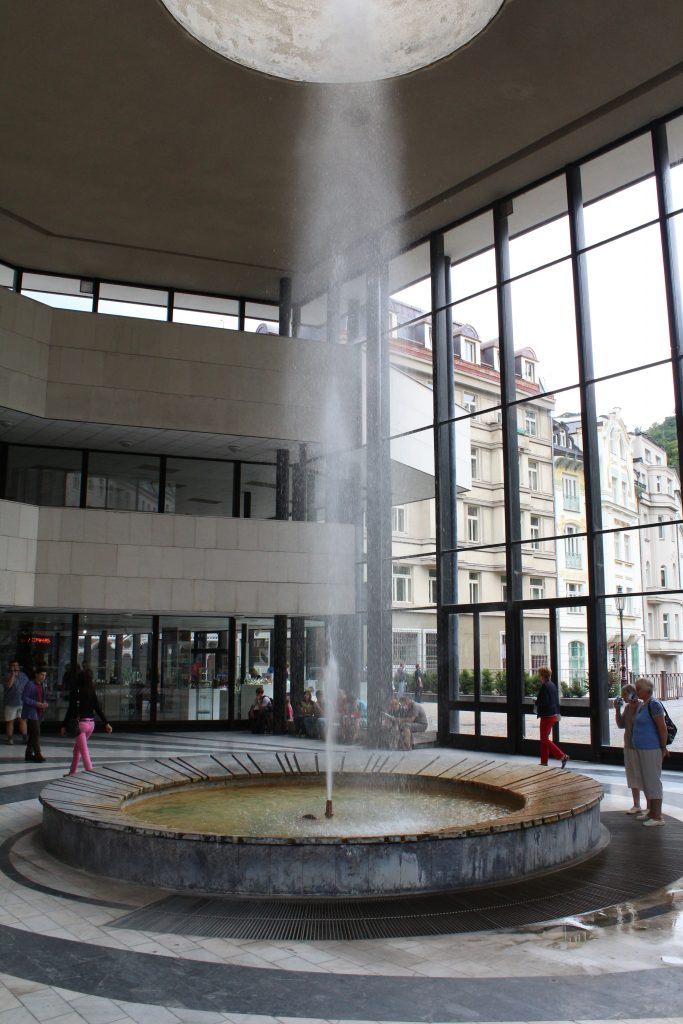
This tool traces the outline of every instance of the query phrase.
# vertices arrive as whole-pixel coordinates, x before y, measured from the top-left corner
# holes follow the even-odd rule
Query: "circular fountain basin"
[[[329,897],[412,894],[482,886],[552,869],[592,854],[601,843],[599,812],[602,788],[589,778],[559,769],[499,762],[431,750],[407,755],[360,751],[334,754],[334,781],[339,793],[333,820],[325,819],[325,761],[316,753],[235,753],[112,764],[49,784],[42,792],[44,843],[49,852],[74,867],[110,877],[173,889],[248,896]],[[203,821],[169,823],[168,807],[189,802],[194,812],[206,797],[210,806]],[[260,816],[256,835],[252,819]],[[229,814],[219,823],[219,811]]]

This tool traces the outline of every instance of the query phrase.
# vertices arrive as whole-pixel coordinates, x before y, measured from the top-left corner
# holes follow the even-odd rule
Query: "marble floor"
[[[270,942],[147,932],[117,926],[117,921],[151,901],[149,889],[89,876],[65,867],[45,853],[40,842],[40,788],[68,769],[70,741],[46,738],[43,745],[48,761],[43,765],[25,764],[21,745],[0,747],[0,1024],[32,1022],[111,1024],[172,1024],[176,1022],[262,1024],[278,1021],[426,1021],[477,1024],[514,1022],[662,1021],[683,1023],[683,879],[636,902],[621,905],[606,915],[590,914],[521,928],[419,938],[336,942]],[[152,736],[116,733],[109,737],[97,733],[90,742],[95,764],[151,757],[252,749],[311,749],[311,742],[229,733],[169,733]],[[630,802],[620,769],[572,762],[572,767],[599,780],[605,788],[604,811],[626,810]],[[643,829],[635,822],[637,855],[624,871],[646,872],[667,829]],[[665,772],[665,813],[683,822],[683,776]]]

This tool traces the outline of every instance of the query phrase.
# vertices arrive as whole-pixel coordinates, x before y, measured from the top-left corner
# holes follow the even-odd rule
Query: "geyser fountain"
[[[590,779],[558,769],[484,760],[431,750],[407,754],[356,750],[334,755],[332,767],[339,792],[350,788],[352,811],[362,812],[366,791],[373,797],[362,815],[345,822],[342,809],[329,821],[321,813],[326,791],[325,766],[316,752],[244,753],[162,759],[111,765],[51,783],[42,791],[43,837],[47,850],[73,867],[105,876],[173,889],[248,896],[337,898],[376,895],[403,895],[477,887],[552,869],[594,853],[601,841],[599,810],[602,788]],[[183,797],[193,803],[205,792],[231,812],[230,804],[246,806],[246,826],[237,819],[225,830],[204,831],[154,822],[155,802]],[[448,807],[458,801],[479,805],[458,822]],[[390,794],[400,805],[388,809],[389,818],[379,822],[381,806]],[[283,791],[294,786],[296,795],[288,806]],[[437,808],[435,817],[421,806],[425,802]]]
[[[431,750],[402,753],[333,750],[334,728],[329,722],[327,758],[312,749],[170,758],[111,765],[50,784],[43,791],[43,836],[47,850],[72,866],[101,875],[167,888],[244,896],[341,898],[442,892],[481,886],[553,869],[593,853],[600,844],[600,786],[588,778],[551,768],[498,762]],[[378,265],[366,268],[368,277],[379,280],[384,228],[399,216],[404,205],[400,184],[403,144],[392,109],[397,93],[379,81],[429,64],[471,39],[495,15],[503,0],[273,0],[246,4],[241,0],[164,0],[167,6],[198,39],[252,68],[306,81],[362,83],[312,88],[306,93],[310,115],[292,149],[299,161],[293,223],[298,268],[325,267],[331,293],[338,289],[349,269],[342,254],[350,240],[368,237]],[[326,413],[337,428],[330,464],[363,446],[388,449],[386,431],[376,410],[369,402],[364,439],[358,424],[347,422],[329,398]],[[368,488],[384,495],[368,522],[388,521],[391,502],[388,455]],[[214,803],[207,822],[167,819],[176,802],[196,805],[200,796]],[[328,709],[336,705],[335,683],[341,646],[332,645],[326,677]],[[328,519],[341,522],[359,522],[337,507],[328,499]],[[384,667],[372,679],[375,697],[390,685]],[[246,26],[244,18],[271,17],[271,25]],[[256,58],[238,48],[252,39],[257,43]],[[339,480],[329,493],[354,493]],[[228,30],[216,29],[214,16],[227,19]],[[332,814],[332,780],[340,803]],[[369,656],[380,648],[369,635]]]

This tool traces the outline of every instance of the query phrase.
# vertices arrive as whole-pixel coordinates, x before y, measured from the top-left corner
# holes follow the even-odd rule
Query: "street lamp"
[[[625,599],[622,591],[620,589],[614,599],[616,608],[619,616],[620,630],[620,667],[621,687],[627,684],[627,678],[625,652],[624,639],[623,618],[625,606]]]

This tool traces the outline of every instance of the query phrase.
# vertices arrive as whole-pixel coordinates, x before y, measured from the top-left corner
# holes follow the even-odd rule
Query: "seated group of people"
[[[304,691],[303,698],[293,716],[293,730],[296,735],[319,739],[325,739],[327,727],[327,715],[325,702],[322,690],[318,688],[314,698],[312,688]],[[347,694],[344,690],[340,689],[337,696],[336,722],[338,727],[338,741],[344,743],[354,743],[360,738],[361,730],[367,723],[367,707],[364,701]]]
[[[382,717],[382,731],[385,745],[391,749],[412,750],[414,734],[426,731],[428,724],[427,716],[423,706],[404,693],[402,697],[392,696]],[[296,708],[292,706],[289,693],[285,700],[285,720],[288,733],[313,739],[325,739],[328,721],[323,691],[318,689],[314,697],[312,688],[304,691],[303,698]],[[365,702],[350,695],[340,688],[338,692],[336,720],[339,742],[349,744],[356,742],[361,738],[361,732],[367,725],[367,706]],[[256,690],[254,703],[249,711],[252,732],[261,733],[273,731],[273,702],[264,692],[264,688],[260,685]]]
[[[392,696],[382,717],[382,729],[385,743],[390,749],[407,750],[413,749],[413,738],[414,734],[426,731],[428,724],[427,716],[424,708],[421,703],[417,703],[408,695],[404,694],[400,697]]]

